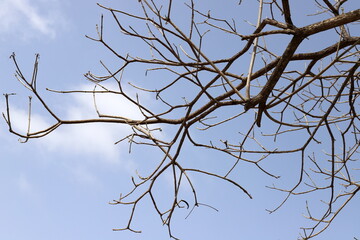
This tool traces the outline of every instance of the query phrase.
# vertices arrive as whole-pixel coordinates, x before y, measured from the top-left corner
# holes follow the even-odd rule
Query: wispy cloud
[[[22,38],[26,38],[33,37],[38,35],[47,36],[52,38],[56,36],[56,30],[59,25],[64,22],[57,8],[59,4],[55,1],[51,0],[44,1],[34,0],[0,0],[0,33],[5,34],[20,34]]]
[[[116,124],[81,124],[70,126],[62,126],[42,139],[37,139],[32,142],[36,144],[43,150],[58,156],[63,154],[78,157],[82,161],[97,159],[103,163],[114,164],[122,163],[121,158],[128,153],[127,146],[120,146],[113,144],[118,140],[131,132],[131,129],[127,126]],[[88,94],[76,94],[74,95],[69,95],[66,101],[61,103],[63,119],[76,119],[97,118],[92,96]],[[97,98],[98,107],[103,113],[115,115],[125,113],[125,117],[141,118],[141,113],[137,107],[128,103],[120,97],[106,94]],[[13,128],[26,134],[28,114],[26,110],[17,108],[16,106],[11,106],[11,112]],[[32,113],[31,130],[34,131],[45,129],[51,125],[51,119],[47,118],[43,115]],[[89,86],[82,86],[77,89],[89,89]],[[133,166],[129,165],[124,167],[133,170]]]

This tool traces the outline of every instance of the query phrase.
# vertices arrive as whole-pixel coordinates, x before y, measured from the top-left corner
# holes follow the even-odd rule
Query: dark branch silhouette
[[[269,212],[277,211],[291,197],[321,191],[327,194],[323,200],[327,207],[321,214],[313,214],[310,204],[306,206],[312,226],[303,228],[303,239],[309,239],[323,232],[359,191],[359,115],[357,111],[359,104],[359,53],[360,37],[356,35],[360,18],[360,9],[349,11],[342,9],[345,2],[356,4],[357,0],[327,1],[310,1],[317,5],[321,20],[302,27],[301,19],[294,18],[291,0],[260,2],[259,9],[253,9],[255,14],[263,8],[270,13],[271,18],[262,19],[262,11],[259,12],[258,23],[251,34],[242,31],[237,27],[240,18],[229,16],[216,16],[204,9],[198,8],[195,0],[181,2],[186,8],[174,9],[179,2],[167,1],[166,5],[159,5],[156,0],[138,0],[142,13],[133,13],[100,5],[109,15],[117,26],[118,33],[139,41],[150,49],[151,54],[131,55],[132,50],[121,44],[121,49],[107,38],[103,15],[97,28],[97,37],[87,37],[103,46],[122,62],[122,66],[113,70],[101,61],[102,66],[109,73],[105,76],[97,76],[90,72],[84,76],[95,85],[94,91],[67,91],[49,90],[60,93],[84,93],[93,94],[98,118],[90,119],[63,119],[46,103],[37,87],[38,54],[35,61],[33,74],[30,80],[23,74],[14,53],[11,57],[15,64],[17,78],[34,96],[55,121],[53,125],[40,131],[32,132],[30,128],[24,133],[12,130],[10,94],[5,94],[7,109],[4,116],[10,131],[25,140],[46,136],[63,124],[107,123],[128,125],[133,131],[129,136],[124,136],[119,142],[127,140],[130,144],[145,145],[158,149],[163,155],[147,176],[138,175],[132,179],[133,189],[111,203],[133,206],[128,223],[121,230],[139,231],[132,228],[135,213],[141,201],[151,201],[163,224],[167,225],[171,237],[176,238],[171,231],[172,216],[176,210],[184,208],[193,211],[195,207],[207,206],[199,200],[192,176],[199,174],[225,181],[241,191],[245,197],[252,198],[250,189],[245,189],[241,182],[232,181],[231,174],[241,161],[258,167],[259,174],[265,174],[275,179],[279,177],[262,164],[273,156],[297,153],[300,169],[291,170],[297,181],[290,189],[271,185],[272,189],[287,193],[285,199]],[[208,149],[224,153],[233,163],[226,173],[208,171],[206,167],[202,169],[194,168],[182,159],[182,153],[188,143],[200,149]],[[109,93],[120,95],[142,113],[142,119],[133,119],[122,116],[103,115],[96,105],[96,95]],[[207,35],[211,30],[224,39],[233,37],[239,41],[231,56],[215,58],[210,54]],[[150,80],[152,84],[140,82],[129,83],[139,94],[134,97],[124,89],[124,75],[134,70],[133,65],[149,74],[153,73],[163,77]],[[173,179],[173,193],[162,193],[172,201],[166,208],[159,204],[155,195],[156,184],[165,172],[171,172]],[[283,35],[283,51],[277,54],[267,42],[277,41],[272,37]],[[330,31],[333,37],[330,45],[320,43],[313,36]],[[184,183],[191,187],[193,199],[182,199],[180,192]],[[224,140],[214,131],[226,128],[235,136]],[[157,107],[141,100],[142,93],[151,94],[157,102]],[[168,127],[172,129],[170,139],[164,138],[157,132]],[[313,43],[313,51],[302,51],[304,41]],[[176,22],[177,16],[188,16],[186,24]],[[105,86],[107,82],[116,83],[117,88],[111,89]],[[199,132],[211,137],[207,140],[197,137]],[[241,69],[244,64],[250,68],[249,73]],[[229,47],[218,43],[220,49]],[[29,127],[31,119],[31,110],[29,110]],[[293,143],[288,145],[284,141]]]

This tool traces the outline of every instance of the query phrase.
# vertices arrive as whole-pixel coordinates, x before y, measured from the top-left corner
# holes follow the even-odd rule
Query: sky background
[[[169,239],[167,231],[154,211],[145,201],[135,216],[134,228],[143,230],[143,234],[136,234],[126,231],[113,233],[112,228],[121,228],[125,226],[130,212],[128,207],[108,205],[110,201],[118,198],[120,193],[129,190],[131,186],[130,176],[145,163],[138,159],[151,158],[151,152],[135,151],[130,156],[126,145],[113,145],[130,130],[123,126],[107,125],[66,126],[59,129],[45,138],[20,143],[17,137],[8,133],[5,121],[1,118],[0,125],[0,240],[72,240],[85,239],[89,240],[142,239]],[[94,115],[91,98],[81,95],[63,95],[46,93],[45,88],[61,90],[88,89],[89,85],[82,75],[90,70],[101,72],[99,59],[114,65],[118,64],[102,46],[85,38],[85,34],[95,36],[95,25],[99,23],[100,16],[103,12],[109,28],[104,31],[112,37],[111,17],[92,0],[0,0],[0,93],[18,93],[10,98],[14,124],[19,130],[26,127],[27,98],[29,94],[14,77],[15,67],[9,57],[14,51],[25,74],[30,76],[36,52],[40,54],[39,85],[44,97],[59,114],[66,119],[90,117]],[[274,208],[282,199],[283,195],[265,188],[270,178],[259,176],[243,184],[251,191],[254,199],[250,200],[239,191],[226,184],[210,178],[198,177],[194,180],[199,187],[200,201],[217,208],[218,212],[206,207],[198,208],[186,219],[188,211],[180,211],[173,220],[173,234],[182,239],[255,239],[297,239],[300,226],[306,222],[302,216],[304,212],[304,197],[293,198],[277,212],[270,215],[264,210]],[[358,195],[337,218],[328,231],[314,239],[349,239],[360,238],[360,213]],[[125,112],[134,118],[139,114],[120,99],[106,98],[100,100],[103,112],[112,110]],[[40,129],[51,124],[51,119],[35,106],[33,127]],[[188,151],[188,156],[207,160],[205,164],[218,164],[211,159],[221,158],[221,154],[204,151],[200,153]],[[106,0],[107,5],[132,10],[138,1],[124,0],[116,4]],[[138,49],[136,42],[123,40],[118,47],[142,51],[147,49]],[[273,164],[283,164],[281,172],[294,165],[281,159]],[[171,188],[165,178],[161,188],[166,194]],[[253,172],[240,172],[239,179],[246,180]],[[1,111],[5,111],[4,98],[0,98]],[[255,14],[243,17],[256,22]],[[227,14],[228,8],[219,8],[219,13]],[[139,73],[127,77],[136,79]],[[208,4],[212,5],[218,2],[211,0]],[[301,3],[298,8],[307,8]]]

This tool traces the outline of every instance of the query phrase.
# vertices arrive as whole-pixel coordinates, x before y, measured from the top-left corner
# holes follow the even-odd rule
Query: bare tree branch
[[[97,4],[109,14],[100,17],[100,24],[96,29],[97,37],[87,37],[105,47],[122,65],[114,69],[101,62],[107,74],[101,77],[91,72],[84,75],[95,86],[91,91],[73,90],[69,91],[49,90],[55,93],[92,94],[98,118],[84,119],[62,119],[45,100],[37,86],[39,55],[35,56],[34,71],[29,79],[23,74],[14,53],[11,57],[14,62],[17,80],[32,93],[34,100],[29,101],[29,115],[27,132],[17,132],[13,127],[10,98],[15,94],[5,94],[6,111],[3,115],[10,131],[26,141],[48,135],[62,125],[96,123],[121,124],[131,127],[132,133],[122,137],[117,143],[128,141],[130,153],[134,145],[147,146],[159,150],[161,156],[146,177],[138,173],[131,179],[132,189],[110,204],[131,205],[131,212],[126,226],[115,230],[128,230],[139,233],[131,227],[142,201],[149,201],[172,237],[177,239],[172,232],[172,219],[177,210],[188,210],[190,215],[197,207],[206,206],[213,207],[201,202],[193,181],[198,174],[222,180],[240,189],[245,197],[252,198],[251,190],[232,178],[234,170],[242,163],[254,166],[262,173],[276,180],[281,176],[278,172],[281,166],[266,167],[266,163],[280,155],[297,156],[298,169],[289,169],[293,184],[285,186],[272,185],[268,187],[286,194],[285,198],[269,212],[273,212],[284,206],[289,198],[304,194],[310,198],[315,192],[326,192],[323,202],[326,206],[325,211],[313,213],[311,204],[305,204],[311,226],[303,227],[303,239],[309,239],[322,233],[357,194],[359,189],[359,157],[360,135],[358,106],[360,93],[359,52],[360,38],[355,30],[360,19],[360,9],[339,11],[347,1],[310,1],[320,8],[320,13],[327,13],[326,18],[312,18],[314,23],[304,26],[298,26],[302,20],[291,14],[292,2],[287,0],[264,2],[260,1],[258,12],[258,22],[254,29],[247,31],[240,27],[242,20],[237,16],[219,16],[211,11],[197,6],[197,1],[172,1],[142,0],[138,2],[140,12],[129,12]],[[200,151],[204,149],[220,152],[232,162],[226,170],[221,159],[218,163],[222,170],[210,170],[206,167],[193,167],[183,152],[190,146]],[[136,120],[125,115],[103,114],[97,104],[97,95],[112,94],[121,96],[142,115]],[[140,52],[135,49],[125,49],[128,53],[123,53],[104,31],[106,18],[114,21],[118,33],[139,42],[139,48],[146,46],[151,53]],[[32,107],[35,98],[55,122],[50,126],[40,131],[31,132]],[[172,175],[172,194],[162,193],[167,201],[166,207],[158,202],[156,192],[158,180],[167,173]],[[124,75],[130,74],[134,69],[145,72],[148,81],[126,82]],[[216,39],[218,49],[234,49],[231,54],[215,51],[209,36]],[[325,45],[314,36],[327,33],[332,42]],[[188,199],[181,195],[184,184],[190,185],[191,195]],[[155,108],[149,101],[142,101],[144,94],[152,96],[158,104]],[[170,135],[169,140],[156,132],[168,128]],[[132,86],[136,92],[135,96],[126,91],[125,84]],[[227,46],[226,39],[235,39],[236,46]],[[114,82],[117,86],[112,89],[105,87],[107,82]],[[186,25],[176,19],[187,15]],[[261,20],[263,10],[272,17]],[[304,47],[305,43],[313,45],[310,50]],[[279,36],[283,37],[280,43],[274,42]],[[314,17],[321,14],[314,8]],[[241,68],[249,65],[249,72]]]

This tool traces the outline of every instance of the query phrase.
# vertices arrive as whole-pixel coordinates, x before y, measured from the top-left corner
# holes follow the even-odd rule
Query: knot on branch
[[[253,99],[249,99],[248,102],[247,100],[244,106],[244,110],[247,111],[250,109],[255,107],[258,103],[256,101],[255,103]]]
[[[259,106],[261,102],[266,102],[266,97],[263,97],[263,94],[259,93],[258,95],[254,96],[254,97],[249,99],[246,101],[244,106],[244,110],[247,111],[252,108],[253,108],[257,105],[259,104]]]
[[[266,97],[264,101],[259,95],[255,97],[250,99],[246,102],[244,106],[244,110],[247,111],[252,108],[255,108],[256,105],[258,105],[258,111],[256,119],[256,125],[259,127],[261,127],[261,122],[262,114],[266,107]]]

